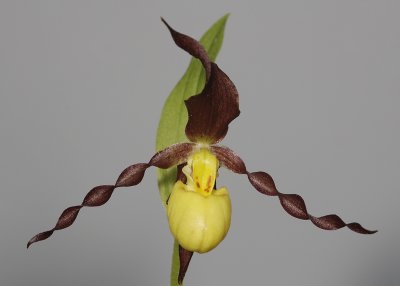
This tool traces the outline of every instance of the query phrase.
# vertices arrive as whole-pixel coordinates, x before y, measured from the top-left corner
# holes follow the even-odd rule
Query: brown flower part
[[[207,53],[203,46],[196,40],[188,36],[183,34],[176,31],[161,17],[162,22],[166,25],[170,32],[173,39],[177,46],[184,50],[194,57],[201,61],[205,69],[207,79],[209,78],[211,71],[211,63]]]
[[[193,255],[193,251],[191,251],[187,250],[180,245],[179,246],[179,258],[180,266],[178,276],[178,284],[181,285],[183,281]],[[185,166],[182,164],[177,166],[177,175],[176,179],[181,181],[184,183],[188,182],[187,181],[186,177],[182,171],[182,168]],[[216,182],[214,185],[214,190],[216,190],[217,189]],[[168,205],[168,201],[167,199],[167,203]]]
[[[234,85],[230,79],[218,67],[215,63],[211,63],[211,73],[203,91],[199,94],[191,97],[185,102],[188,110],[189,118],[186,127],[186,135],[191,141],[212,144],[216,143],[224,138],[228,130],[228,126],[231,121],[239,115],[238,94]],[[282,207],[291,215],[297,218],[305,220],[311,220],[313,224],[320,228],[330,230],[342,228],[346,226],[352,230],[364,234],[371,234],[377,232],[365,229],[359,223],[344,223],[342,219],[336,215],[330,215],[319,217],[314,217],[308,213],[304,201],[301,196],[294,194],[285,194],[278,192],[271,176],[264,172],[257,172],[249,173],[242,159],[228,148],[213,145],[210,150],[215,154],[222,165],[236,173],[243,174],[247,174],[250,183],[261,193],[271,196],[278,196]],[[175,31],[163,20],[169,29],[174,40],[177,45],[195,57],[200,59],[208,76],[208,66],[209,60],[200,43],[189,37]]]
[[[185,131],[187,136],[190,141],[212,144],[219,142],[224,138],[228,130],[228,126],[231,121],[240,115],[238,93],[233,83],[225,73],[214,63],[210,62],[206,52],[199,42],[174,30],[163,20],[169,29],[176,44],[187,52],[201,61],[206,71],[207,81],[203,90],[200,94],[191,97],[185,101],[189,116]]]
[[[55,230],[60,230],[68,227],[73,224],[79,212],[82,207],[91,207],[100,206],[106,203],[110,198],[115,189],[119,187],[129,187],[139,184],[142,180],[146,170],[148,167],[153,166],[165,169],[183,163],[191,153],[195,146],[193,143],[178,143],[180,144],[175,144],[155,154],[148,163],[140,163],[129,166],[120,174],[115,184],[113,185],[101,185],[93,188],[85,197],[81,205],[73,206],[64,210],[53,229],[40,233],[31,238],[26,246],[28,247],[33,243],[44,240],[51,236]]]
[[[342,228],[346,226],[353,231],[363,234],[372,234],[377,232],[376,230],[372,231],[364,228],[358,223],[355,222],[346,224],[340,217],[334,214],[319,217],[315,217],[309,214],[304,201],[301,196],[294,194],[283,194],[278,191],[272,178],[270,175],[264,172],[248,172],[242,159],[230,149],[226,147],[216,146],[212,146],[210,150],[215,154],[222,165],[236,173],[243,174],[247,174],[249,180],[255,189],[261,193],[270,196],[277,196],[279,199],[281,204],[285,211],[294,217],[304,220],[310,220],[313,224],[322,229],[329,230],[334,230]]]
[[[313,224],[322,229],[331,230],[347,227],[353,231],[364,234],[371,234],[377,232],[365,229],[358,223],[346,223],[339,217],[333,214],[320,217],[315,217],[309,214],[302,197],[296,194],[285,194],[278,191],[271,176],[264,172],[248,172],[242,159],[228,148],[214,145],[224,138],[228,130],[229,123],[239,115],[238,93],[234,85],[227,75],[214,63],[210,61],[205,50],[199,42],[188,36],[175,31],[162,19],[169,30],[176,44],[190,54],[201,61],[206,73],[206,83],[202,92],[189,98],[185,102],[189,116],[185,131],[189,140],[196,143],[201,143],[197,145],[193,143],[181,143],[173,145],[155,154],[148,163],[139,163],[128,167],[121,173],[114,185],[103,185],[93,188],[86,196],[81,205],[73,206],[64,210],[53,229],[38,234],[29,241],[27,247],[36,242],[46,239],[52,235],[55,230],[63,229],[72,225],[82,207],[91,207],[103,205],[108,201],[116,188],[133,186],[141,182],[148,167],[153,166],[163,169],[178,165],[177,179],[186,184],[186,174],[182,173],[182,168],[194,150],[199,148],[208,148],[217,158],[220,164],[238,174],[246,174],[250,182],[256,190],[265,195],[278,197],[282,206],[290,215],[303,220],[310,220]],[[177,282],[182,283],[193,253],[179,246],[180,268]]]
[[[227,75],[219,69],[217,65],[212,62],[211,74],[209,79],[205,86],[204,90],[199,95],[193,96],[185,101],[189,116],[185,131],[187,136],[191,141],[198,142],[205,142],[211,144],[217,143],[223,139],[227,133],[229,123],[240,115],[237,90]]]
[[[185,249],[179,245],[179,251],[180,267],[178,277],[178,283],[181,285],[185,276],[186,273],[192,257],[193,256],[193,252]]]

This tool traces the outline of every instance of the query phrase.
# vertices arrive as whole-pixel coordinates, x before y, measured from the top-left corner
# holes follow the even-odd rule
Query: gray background
[[[164,100],[186,68],[190,57],[175,46],[159,18],[163,16],[178,30],[198,38],[214,21],[227,12],[231,13],[222,50],[217,62],[235,83],[240,93],[241,116],[232,123],[224,143],[241,155],[250,170],[265,170],[271,173],[282,192],[302,194],[313,215],[337,213],[347,222],[358,221],[367,228],[377,228],[381,232],[372,236],[357,235],[347,229],[331,232],[319,230],[310,223],[292,218],[283,211],[277,199],[263,196],[253,190],[245,177],[221,171],[219,184],[229,187],[233,203],[232,229],[221,245],[210,253],[194,256],[186,278],[186,285],[400,285],[400,252],[399,201],[400,145],[399,126],[400,28],[400,1],[32,1],[1,1],[0,5],[0,175],[1,189],[0,212],[0,285],[168,285],[172,239],[158,195],[155,169],[149,170],[142,184],[134,188],[118,190],[104,207],[82,210],[73,226],[26,250],[26,242],[33,234],[53,227],[63,208],[80,203],[87,191],[95,185],[113,183],[119,172],[132,163],[147,161],[153,153],[156,128]]]

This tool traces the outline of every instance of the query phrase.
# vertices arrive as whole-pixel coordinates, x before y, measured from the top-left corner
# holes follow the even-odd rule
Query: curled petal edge
[[[239,105],[239,97],[235,86],[230,79],[215,63],[211,62],[203,46],[196,40],[186,35],[180,33],[171,28],[167,22],[162,20],[169,30],[176,45],[201,61],[206,73],[206,83],[203,90],[200,94],[194,95],[185,101],[188,113],[188,121],[185,130],[186,135],[189,140],[193,142],[201,142],[211,144],[217,143],[223,139],[227,133],[229,124],[240,114]]]
[[[221,164],[235,173],[246,174],[253,187],[260,193],[270,196],[277,196],[282,206],[287,213],[296,218],[304,220],[310,220],[316,227],[326,230],[334,230],[346,227],[355,232],[362,234],[372,234],[377,232],[377,230],[370,230],[366,229],[356,222],[346,223],[338,216],[334,214],[327,215],[319,217],[315,217],[308,213],[304,200],[300,195],[294,194],[285,194],[278,191],[273,178],[268,173],[260,171],[258,172],[248,172],[242,159],[238,155],[228,148],[217,146],[212,146],[211,149],[217,157]]]
[[[60,230],[71,226],[75,220],[82,207],[93,207],[100,206],[106,203],[110,198],[115,189],[121,187],[129,187],[139,184],[142,180],[147,169],[152,166],[160,168],[168,168],[180,164],[186,160],[196,146],[192,143],[177,143],[157,153],[150,159],[149,163],[138,163],[130,166],[124,169],[119,176],[114,185],[101,185],[93,188],[89,191],[80,205],[69,207],[62,212],[55,226],[51,229],[40,233],[32,237],[27,244],[27,249],[32,244],[49,238],[55,230]]]
[[[219,143],[227,135],[229,124],[240,114],[239,105],[239,96],[235,86],[229,78],[215,63],[211,63],[211,73],[210,77],[201,93],[191,97],[185,101],[189,116],[185,131],[186,135],[191,141],[198,142],[205,142],[211,144]]]
[[[176,31],[161,17],[161,21],[165,24],[169,31],[176,45],[194,57],[200,60],[205,69],[206,73],[206,78],[208,79],[210,75],[211,71],[211,62],[205,49],[198,41],[189,36]]]

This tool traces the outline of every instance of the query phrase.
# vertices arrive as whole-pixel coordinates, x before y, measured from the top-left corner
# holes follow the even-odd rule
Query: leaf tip
[[[227,13],[223,16],[220,18],[223,19],[225,21],[229,18],[231,13],[229,12]]]
[[[218,20],[217,21],[215,24],[222,24],[223,28],[224,27],[226,23],[230,16],[230,13],[229,12],[224,15]]]

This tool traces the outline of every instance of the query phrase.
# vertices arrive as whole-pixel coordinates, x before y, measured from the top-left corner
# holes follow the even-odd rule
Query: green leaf
[[[204,86],[205,82],[205,72],[199,60],[192,58],[188,68],[181,79],[174,88],[168,97],[164,105],[158,127],[156,141],[156,150],[159,151],[175,143],[187,141],[185,134],[185,128],[188,117],[186,108],[184,102],[189,97],[200,93]],[[201,37],[200,42],[206,50],[211,61],[215,61],[223,42],[225,24],[230,14],[227,14],[221,18]],[[158,184],[161,200],[164,206],[166,206],[166,201],[169,196],[176,179],[176,167],[165,170],[158,169]],[[177,277],[179,270],[179,260],[177,243],[175,241],[171,274],[171,285],[178,285],[177,281]]]

